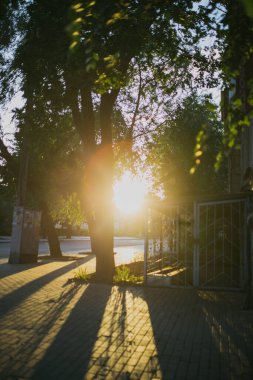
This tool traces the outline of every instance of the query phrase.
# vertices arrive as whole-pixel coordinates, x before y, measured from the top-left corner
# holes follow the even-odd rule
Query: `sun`
[[[114,201],[117,209],[123,213],[128,214],[133,214],[138,212],[142,207],[144,203],[145,196],[147,192],[147,186],[144,180],[142,180],[128,171],[126,171],[123,175],[120,180],[115,183],[114,190]]]

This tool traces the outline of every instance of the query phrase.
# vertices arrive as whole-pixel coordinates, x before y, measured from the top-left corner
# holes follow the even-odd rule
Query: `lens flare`
[[[114,201],[117,208],[120,212],[127,214],[133,214],[138,212],[142,208],[144,201],[145,196],[147,192],[147,186],[144,180],[142,180],[138,177],[133,175],[128,171],[123,174],[120,180],[115,183],[114,190]]]

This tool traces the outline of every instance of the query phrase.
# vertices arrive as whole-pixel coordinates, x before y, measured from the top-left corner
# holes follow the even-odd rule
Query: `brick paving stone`
[[[83,379],[128,380],[160,380],[197,379],[202,380],[253,379],[253,311],[241,311],[245,294],[237,292],[219,292],[188,289],[176,289],[133,287],[121,287],[98,284],[77,285],[68,281],[78,264],[74,262],[46,262],[41,265],[12,265],[4,263],[0,265],[0,380],[14,379],[39,380],[79,380]]]

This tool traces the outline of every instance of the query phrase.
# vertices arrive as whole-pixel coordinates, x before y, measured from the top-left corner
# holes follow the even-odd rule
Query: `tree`
[[[168,112],[168,117],[167,121],[163,126],[162,132],[157,134],[148,146],[148,161],[152,168],[157,187],[162,189],[167,200],[174,200],[184,196],[194,195],[209,194],[216,192],[223,192],[226,188],[226,171],[224,166],[217,174],[214,170],[214,166],[216,155],[220,151],[222,144],[223,131],[222,124],[215,106],[208,97],[202,97],[194,94],[187,97],[177,105],[175,109]],[[197,169],[194,175],[190,174],[190,169],[196,158],[197,161]],[[195,148],[196,137],[197,135],[197,145]]]
[[[252,118],[253,90],[253,72],[252,68],[253,56],[252,51],[253,45],[252,43],[253,39],[252,2],[247,0],[236,0],[232,2],[227,0],[218,1],[210,0],[205,10],[206,17],[213,21],[211,26],[214,31],[215,44],[217,48],[219,65],[218,75],[219,75],[221,84],[224,90],[223,94],[221,107],[223,112],[223,119],[225,126],[223,141],[223,149],[217,154],[216,165],[216,169],[218,169],[224,157],[230,155],[234,149],[240,149],[241,141],[241,132],[250,125],[250,119]],[[234,92],[233,98],[230,96]],[[230,95],[227,95],[230,90]]]
[[[0,213],[1,217],[0,222],[0,234],[4,234],[9,235],[11,230],[11,221],[13,210],[13,205],[15,200],[17,187],[15,186],[17,185],[16,181],[18,170],[18,160],[16,154],[9,151],[4,143],[3,139],[3,135],[1,132],[0,139]],[[0,133],[1,131],[1,127],[0,125]]]
[[[15,135],[18,146],[22,147],[25,136],[29,141],[29,167],[27,179],[27,194],[25,202],[27,207],[40,208],[42,212],[43,229],[48,237],[51,257],[62,257],[59,241],[54,227],[55,221],[52,211],[52,204],[57,204],[62,197],[65,197],[75,191],[80,191],[82,180],[76,173],[80,168],[78,157],[78,150],[75,146],[78,141],[74,132],[70,114],[67,112],[63,112],[51,106],[44,105],[42,99],[36,100],[36,112],[30,112],[30,117],[32,121],[32,125],[28,130],[26,119],[26,107],[22,110],[16,111],[16,117],[18,129]],[[46,109],[47,118],[45,118],[45,107]],[[73,152],[74,145],[75,147],[75,155]]]
[[[204,79],[204,66],[208,61],[208,56],[202,55],[198,41],[206,35],[206,29],[200,14],[192,8],[193,2],[189,0],[167,1],[162,0],[117,1],[105,2],[101,0],[77,3],[72,1],[47,0],[32,2],[22,8],[26,14],[26,23],[21,26],[20,36],[12,66],[12,71],[20,74],[20,87],[25,97],[32,105],[32,111],[34,115],[42,98],[45,105],[54,105],[62,110],[70,109],[83,151],[83,160],[85,171],[84,205],[90,231],[93,251],[96,255],[96,271],[99,278],[106,281],[111,281],[114,271],[112,198],[112,187],[114,159],[112,125],[112,117],[120,92],[129,82],[134,75],[136,65],[142,69],[145,78],[147,72],[152,79],[147,82],[150,89],[160,86],[160,93],[170,94],[178,84],[190,86],[193,75],[191,70],[195,66],[200,84]],[[69,35],[65,34],[67,25]]]
[[[81,209],[81,205],[76,193],[72,193],[65,197],[58,197],[57,202],[51,205],[51,214],[55,222],[59,223],[66,228],[66,238],[71,238],[71,234],[73,225],[81,225],[84,221],[84,215]]]

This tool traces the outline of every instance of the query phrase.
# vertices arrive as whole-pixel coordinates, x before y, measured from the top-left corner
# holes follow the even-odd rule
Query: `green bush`
[[[115,283],[123,283],[121,282],[128,283],[138,283],[143,282],[143,278],[140,276],[135,276],[135,275],[130,273],[130,269],[127,266],[123,265],[121,266],[116,268],[116,273],[113,279]]]

